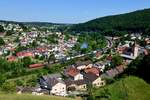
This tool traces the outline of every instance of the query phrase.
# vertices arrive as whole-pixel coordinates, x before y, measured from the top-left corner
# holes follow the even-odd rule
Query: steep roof
[[[90,72],[89,73],[85,73],[84,76],[84,80],[85,78],[86,82],[92,82],[94,81],[99,77],[94,74]]]
[[[77,69],[73,67],[71,67],[67,69],[66,74],[72,77],[73,77],[80,73],[81,72]]]
[[[45,65],[43,64],[32,64],[28,66],[30,67],[28,68],[36,68],[43,67]]]
[[[94,74],[98,76],[99,76],[100,72],[100,70],[98,68],[94,67],[86,69],[85,68],[85,72],[88,73],[89,73],[89,72]]]
[[[75,80],[77,81],[71,80],[66,80],[64,81],[67,86],[74,84],[79,86],[80,85],[86,84],[86,81],[84,80]]]

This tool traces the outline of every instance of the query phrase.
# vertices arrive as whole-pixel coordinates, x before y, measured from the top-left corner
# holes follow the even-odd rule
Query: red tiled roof
[[[32,64],[28,66],[30,67],[28,68],[34,68],[43,67],[45,65],[43,64]]]
[[[17,59],[17,57],[13,56],[10,56],[6,59],[10,62],[18,60]]]
[[[75,75],[79,74],[79,70],[75,68],[72,67],[67,70],[67,75],[71,76],[72,77],[77,76]]]
[[[45,47],[40,47],[35,49],[37,50],[35,51],[42,52],[47,51],[47,48]]]
[[[85,72],[88,73],[92,73],[98,76],[99,76],[100,72],[98,68],[93,67],[91,68],[85,69]]]
[[[33,57],[33,53],[31,52],[19,52],[16,54],[19,58],[19,56],[28,57]]]

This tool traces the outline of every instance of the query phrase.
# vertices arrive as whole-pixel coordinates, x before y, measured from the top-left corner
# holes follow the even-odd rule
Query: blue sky
[[[0,19],[3,20],[23,21],[42,21],[47,22],[66,23],[78,23],[83,22],[96,18],[109,15],[113,15],[123,13],[134,11],[139,9],[150,8],[150,0],[1,0],[0,3]]]

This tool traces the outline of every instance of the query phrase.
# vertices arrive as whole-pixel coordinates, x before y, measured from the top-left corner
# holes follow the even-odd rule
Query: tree
[[[143,32],[143,33],[148,35],[149,33],[150,35],[150,21],[148,19],[150,18],[149,13],[150,13],[150,9],[144,9],[144,10],[132,12],[130,13],[118,15],[108,16],[100,18],[95,19],[87,22],[85,23],[73,25],[69,28],[69,31],[76,32],[90,32],[92,31],[97,32],[101,32],[101,34],[109,36],[121,36],[125,34],[126,34],[126,30],[128,32]]]
[[[20,46],[20,45],[16,48],[15,52],[19,52],[25,50],[27,50],[27,47],[23,46]]]
[[[34,48],[38,46],[37,42],[34,40],[31,45],[33,48],[34,46]]]
[[[115,55],[114,57],[113,55],[112,61],[112,65],[113,63],[114,67],[121,65],[123,61],[123,58],[121,56],[117,55]]]
[[[145,56],[144,57],[140,56],[136,59],[130,63],[130,64],[126,70],[125,73],[129,74],[130,75],[135,75],[139,77],[144,79],[146,82],[150,83],[150,76],[149,78],[150,74],[150,54]]]
[[[125,73],[128,73],[130,75],[135,75],[139,65],[141,62],[143,58],[140,56],[138,57],[129,64],[127,70],[126,68]]]
[[[9,92],[15,92],[16,88],[16,84],[13,82],[6,82],[4,83],[3,83],[1,87],[2,91],[4,91],[8,93]]]
[[[56,60],[56,59],[54,54],[50,54],[50,56],[48,58],[48,63],[51,63],[51,60],[54,64]]]
[[[12,36],[10,35],[14,34],[13,30],[9,30],[7,31],[6,32],[6,36]]]
[[[138,66],[136,74],[137,75],[145,80],[149,83],[150,83],[150,76],[149,78],[150,74],[150,54],[148,55],[146,55]]]
[[[5,43],[3,39],[3,38],[0,37],[0,46],[5,44]]]
[[[0,25],[0,32],[4,32],[5,31],[2,25]]]
[[[0,74],[0,86],[5,82],[6,78],[4,75]]]
[[[28,67],[31,63],[32,65],[32,61],[30,57],[24,57],[22,60],[22,61],[24,65],[24,67]]]

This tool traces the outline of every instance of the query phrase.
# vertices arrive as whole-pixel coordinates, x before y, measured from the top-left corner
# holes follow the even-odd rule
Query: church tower
[[[136,41],[133,46],[133,56],[136,58],[138,56],[138,52],[139,48],[137,44],[136,45]]]

